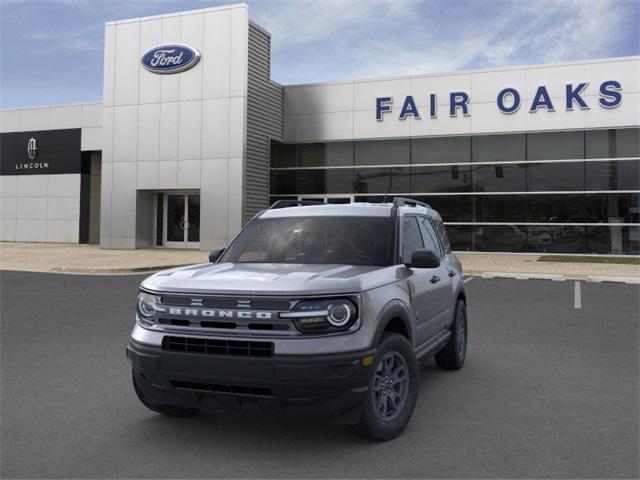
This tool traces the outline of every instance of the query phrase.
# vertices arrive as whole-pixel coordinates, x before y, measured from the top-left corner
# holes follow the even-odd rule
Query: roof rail
[[[326,203],[322,202],[306,200],[278,200],[271,205],[268,209],[275,209],[291,207],[296,206],[304,206],[323,205]]]
[[[403,197],[394,197],[393,202],[393,208],[396,209],[399,207],[404,206],[416,207],[419,206],[427,208],[432,208],[429,204],[419,201]]]

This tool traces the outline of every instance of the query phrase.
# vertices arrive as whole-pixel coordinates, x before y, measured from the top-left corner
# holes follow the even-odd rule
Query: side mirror
[[[216,263],[219,258],[221,257],[225,250],[226,249],[218,249],[211,251],[209,255],[209,262],[212,263]]]
[[[413,252],[412,257],[411,264],[406,266],[414,268],[436,268],[440,266],[440,259],[433,251],[429,250],[417,250]]]

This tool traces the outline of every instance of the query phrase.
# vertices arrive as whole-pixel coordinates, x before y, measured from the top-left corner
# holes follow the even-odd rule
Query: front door
[[[165,226],[164,230],[165,234],[164,245],[169,248],[199,248],[200,206],[200,195],[197,193],[168,193],[164,196],[165,200]]]

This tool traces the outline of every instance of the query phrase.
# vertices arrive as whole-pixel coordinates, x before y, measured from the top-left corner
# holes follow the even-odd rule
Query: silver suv
[[[440,215],[424,203],[396,197],[392,203],[329,205],[283,200],[257,215],[240,232],[227,249],[211,252],[210,263],[165,270],[145,279],[140,286],[135,327],[126,353],[132,365],[134,388],[142,403],[152,410],[171,416],[192,416],[202,408],[283,414],[334,416],[352,427],[356,433],[377,440],[389,440],[402,432],[411,417],[418,395],[418,362],[433,357],[441,368],[458,369],[464,364],[467,339],[466,300],[460,262],[452,252]]]

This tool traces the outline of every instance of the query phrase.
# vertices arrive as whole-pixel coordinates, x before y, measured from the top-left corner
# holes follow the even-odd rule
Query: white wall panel
[[[129,22],[127,23],[119,23],[116,28],[115,59],[115,84],[114,105],[133,105],[138,103],[139,46],[140,28],[140,22]]]
[[[7,109],[5,110],[0,110],[0,132],[12,132],[19,131],[20,127],[19,122],[19,109]]]
[[[47,199],[47,214],[46,218],[50,220],[79,220],[80,214],[80,197],[51,197]]]
[[[16,233],[15,237],[16,241],[39,242],[47,242],[47,220],[45,219],[36,220],[24,219],[18,219],[16,222]]]
[[[177,188],[188,189],[199,189],[201,185],[200,175],[201,177],[201,160],[180,160],[177,166],[178,170],[177,177]]]
[[[407,78],[384,80],[355,82],[354,89],[354,110],[376,110],[376,97],[393,97],[392,108],[396,113],[395,115],[399,114],[405,96],[411,93],[411,80]],[[417,89],[415,95],[419,92]]]
[[[229,156],[232,158],[244,158],[244,151],[246,127],[245,119],[246,117],[246,107],[245,98],[241,97],[234,97],[229,100]]]
[[[526,90],[526,73],[525,69],[518,69],[516,70],[494,71],[475,73],[471,74],[471,86],[467,89],[462,89],[470,94],[471,100],[474,104],[484,102],[489,103],[496,109],[497,96],[499,92],[505,88],[515,88],[523,98]],[[449,105],[449,100],[446,95],[442,95],[444,101]],[[444,88],[439,91],[449,91]]]
[[[79,220],[61,220],[55,219],[47,221],[47,242],[74,243],[79,243]]]
[[[150,162],[139,161],[137,164],[137,189],[158,189],[158,177],[159,163],[154,161]]]
[[[203,73],[203,98],[225,98],[229,96],[230,88],[230,37],[231,15],[229,10],[204,14],[203,55],[200,62]]]
[[[162,75],[155,74],[139,67],[139,104],[154,103],[161,101],[161,85]],[[162,44],[162,20],[158,18],[142,21],[140,25],[140,41],[138,58],[141,58],[144,53],[152,48]]]
[[[102,127],[103,107],[102,103],[90,103],[88,104],[81,104],[81,125],[83,128],[92,127]]]
[[[158,164],[158,189],[173,189],[177,188],[177,176],[178,162],[174,160],[175,161],[160,161]]]
[[[229,155],[229,98],[221,98],[219,99],[213,99],[203,100],[202,105],[203,110],[202,115],[202,154],[203,158],[227,158]]]
[[[104,54],[103,77],[103,102],[104,106],[113,106],[114,100],[115,78],[116,33],[116,24],[107,24],[105,27]]]
[[[635,93],[640,92],[640,59],[633,59],[627,61],[609,62],[605,61],[596,63],[589,63],[585,64],[585,79],[590,82],[591,92],[597,96],[599,87],[603,82],[611,80],[616,80],[620,82],[622,87],[622,91],[626,93]]]
[[[17,203],[17,219],[47,219],[47,197],[22,197]]]
[[[246,96],[247,92],[248,45],[248,23],[249,21],[247,8],[234,8],[231,11],[230,60],[230,90],[229,94],[231,97]]]
[[[56,129],[64,129],[77,128],[82,125],[82,105],[65,105],[61,106],[51,106],[49,111],[50,115],[50,124],[49,128],[53,130]]]
[[[15,220],[17,217],[17,197],[7,197],[9,196],[0,198],[0,220]]]
[[[9,197],[17,195],[17,185],[18,175],[2,175],[0,178],[0,197]]]
[[[588,80],[585,77],[585,68],[583,64],[575,65],[549,66],[540,67],[526,68],[527,91],[521,96],[528,101],[529,106],[539,86],[545,86],[551,97],[564,97],[566,84],[577,84]]]
[[[201,199],[201,218],[210,218],[216,221],[202,222],[201,227],[201,247],[207,249],[226,247],[229,239],[227,230],[228,218],[229,165],[227,159],[204,159],[202,165],[201,180],[202,184]]]
[[[229,185],[228,200],[228,236],[229,240],[233,238],[242,227],[243,195],[243,185],[244,163],[242,158],[230,159],[228,163],[228,181]]]
[[[41,108],[37,108],[19,109],[19,131],[42,130],[48,130],[50,127],[50,114],[49,107],[45,107]]]
[[[202,129],[202,101],[184,101],[179,103],[179,122],[178,145],[178,159],[182,160],[187,159],[201,159]]]
[[[135,246],[130,244],[132,240],[135,245],[135,215],[136,209],[132,207],[136,206],[136,180],[137,166],[135,162],[118,162],[113,164],[113,187],[111,203],[112,212],[111,223],[111,239],[112,247],[132,248]]]
[[[103,112],[102,146],[102,163],[109,163],[113,161],[113,146],[114,112],[114,107],[104,107]]]
[[[80,184],[81,178],[80,174],[58,174],[56,175],[49,175],[48,178],[46,194],[49,197],[60,197],[71,196],[80,197]]]
[[[16,220],[0,220],[0,241],[16,241],[16,230],[17,224]]]
[[[160,129],[161,107],[160,103],[152,104],[140,104],[138,111],[138,161],[143,162],[153,161],[157,162],[160,157]]]
[[[96,150],[102,150],[102,144],[103,138],[102,127],[101,126],[97,127],[91,127],[85,128],[84,126],[81,130],[81,150],[85,151]]]
[[[203,29],[204,17],[201,13],[181,16],[181,43],[194,47],[202,52],[203,42]],[[202,98],[202,66],[199,61],[195,66],[180,75],[179,97],[181,101],[190,100],[198,100]]]
[[[17,197],[43,197],[47,196],[48,180],[49,176],[45,175],[17,175]]]
[[[437,97],[438,106],[449,106],[449,92],[463,91],[468,93],[473,102],[474,98],[471,94],[472,86],[472,79],[470,74],[466,73],[464,74],[452,74],[440,76],[418,76],[410,78],[411,88],[403,93],[399,92],[398,98],[394,98],[394,112],[396,116],[399,115],[405,96],[412,93],[418,106],[424,107],[429,103],[429,94],[436,93]],[[423,113],[421,112],[421,116],[428,116],[428,110]],[[374,104],[367,109],[375,109],[375,102]]]
[[[138,106],[118,106],[114,107],[114,135],[113,162],[129,162],[137,160],[138,148]]]
[[[179,16],[162,17],[162,44],[181,43],[181,22]],[[174,102],[179,100],[179,90],[180,76],[177,74],[171,74],[167,75],[159,75],[161,78],[161,102]]]
[[[160,117],[160,132],[159,161],[170,160],[177,160],[178,156],[178,139],[179,103],[162,103]]]
[[[326,113],[344,111],[351,111],[354,107],[354,85],[352,81],[347,83],[331,84],[320,86],[304,86],[288,89],[285,98],[285,111],[290,115],[316,113]]]

